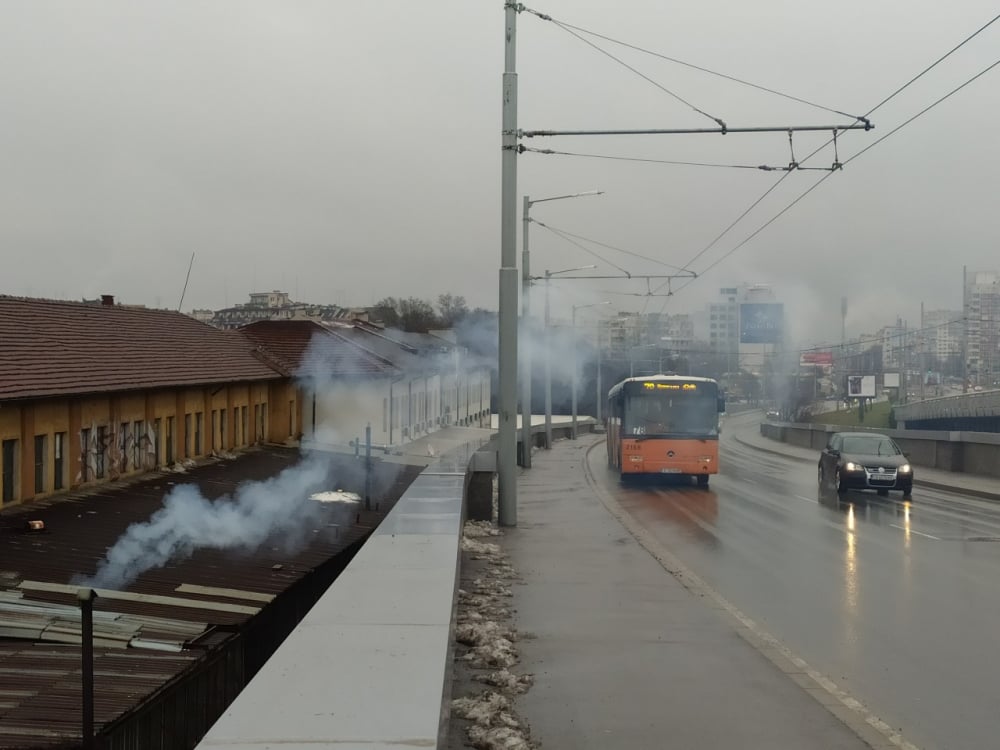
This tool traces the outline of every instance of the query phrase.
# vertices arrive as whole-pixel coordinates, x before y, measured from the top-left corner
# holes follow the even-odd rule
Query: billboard
[[[742,303],[740,307],[740,344],[780,344],[783,339],[783,303]]]
[[[883,386],[886,388],[900,388],[900,373],[892,373],[886,372],[883,376]]]
[[[832,368],[834,361],[833,352],[829,351],[807,351],[800,354],[800,367],[822,367],[824,372],[828,372]]]
[[[875,375],[847,375],[847,398],[862,398],[875,396]]]

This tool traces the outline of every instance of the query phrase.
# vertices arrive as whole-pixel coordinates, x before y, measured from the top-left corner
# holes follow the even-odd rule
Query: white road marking
[[[925,537],[930,539],[937,540],[941,540],[941,538],[928,534],[914,530],[910,529],[909,532],[910,533]],[[904,527],[894,524],[888,524],[892,527],[900,530],[907,531]]]

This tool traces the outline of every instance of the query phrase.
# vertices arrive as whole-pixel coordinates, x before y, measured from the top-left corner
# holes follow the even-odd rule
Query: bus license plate
[[[678,468],[662,468],[660,473],[681,473],[681,470]]]

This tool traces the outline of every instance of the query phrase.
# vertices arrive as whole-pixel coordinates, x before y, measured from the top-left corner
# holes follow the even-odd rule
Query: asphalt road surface
[[[815,465],[755,450],[735,440],[742,431],[757,431],[758,416],[729,417],[722,439],[719,473],[707,490],[670,481],[623,487],[607,468],[603,447],[589,452],[590,466],[598,481],[615,492],[622,506],[671,549],[680,560],[736,607],[920,748],[1000,748],[1000,504],[946,491],[914,489],[912,500],[903,501],[898,492],[882,498],[871,492],[851,492],[841,497],[818,489]]]

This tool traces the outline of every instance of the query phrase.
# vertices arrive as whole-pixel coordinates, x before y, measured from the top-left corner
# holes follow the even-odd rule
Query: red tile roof
[[[0,296],[0,400],[18,399],[231,382],[270,380],[282,375],[246,338],[234,332],[221,331],[178,312],[123,306]]]
[[[312,321],[304,320],[294,321],[259,321],[240,328],[238,332],[259,348],[264,355],[290,375],[307,375],[311,367],[322,367],[322,376],[343,377],[356,377],[396,373],[397,369],[389,359],[379,355],[350,339],[345,335]]]

